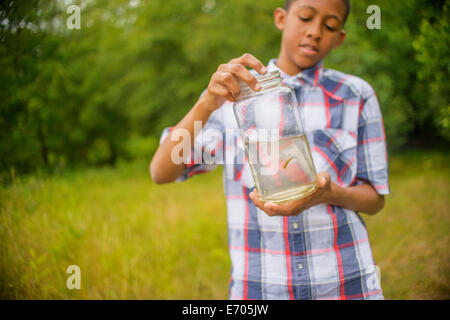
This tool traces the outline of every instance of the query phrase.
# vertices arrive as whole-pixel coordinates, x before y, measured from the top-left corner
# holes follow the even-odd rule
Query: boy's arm
[[[184,171],[187,168],[185,163],[176,164],[172,159],[172,148],[181,142],[178,140],[172,139],[172,135],[178,130],[183,129],[188,131],[190,139],[190,145],[192,145],[195,138],[194,133],[194,121],[201,121],[202,125],[208,120],[213,110],[208,109],[205,99],[200,98],[194,106],[179,123],[175,126],[170,134],[161,144],[158,148],[150,164],[150,172],[153,181],[158,184],[166,183],[175,181]],[[179,156],[183,158],[186,156],[182,154],[183,149],[181,149]],[[184,138],[180,135],[182,140]]]
[[[207,89],[194,106],[182,120],[177,124],[169,135],[161,144],[158,148],[150,164],[150,171],[153,181],[159,184],[173,182],[183,173],[187,165],[183,163],[177,164],[171,158],[173,148],[181,142],[178,140],[172,141],[172,136],[177,133],[177,129],[183,129],[184,133],[188,133],[190,140],[192,146],[195,139],[194,132],[194,121],[201,121],[202,127],[206,124],[213,111],[221,107],[226,100],[234,102],[241,91],[237,81],[241,80],[247,83],[255,92],[261,88],[256,79],[246,68],[246,66],[251,67],[261,74],[266,73],[266,69],[260,61],[250,54],[245,54],[240,57],[232,60],[229,63],[220,65],[217,70],[212,76]],[[183,148],[178,156],[184,159]],[[182,137],[186,135],[177,135]]]
[[[330,199],[328,201],[330,204],[346,208],[354,211],[366,213],[370,215],[374,215],[383,209],[385,204],[385,200],[384,195],[380,195],[368,182],[360,185],[347,187],[342,187],[334,183],[331,183],[331,191],[328,195]]]
[[[270,202],[265,203],[258,199],[258,194],[256,190],[250,193],[250,197],[257,207],[264,211],[271,216],[290,216],[297,215],[303,211],[313,206],[320,204],[328,204],[343,207],[354,211],[361,212],[373,215],[380,211],[384,206],[385,200],[383,195],[379,195],[371,185],[367,183],[355,186],[346,187],[342,187],[330,181],[330,174],[323,172],[317,175],[317,183],[318,189],[312,194],[304,198],[281,204],[270,203]]]

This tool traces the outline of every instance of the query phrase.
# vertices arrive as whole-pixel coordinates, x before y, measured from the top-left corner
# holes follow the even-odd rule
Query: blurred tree
[[[42,11],[38,11],[38,1],[20,2],[20,5],[14,1],[6,1],[0,3],[0,67],[1,71],[0,112],[0,166],[2,170],[15,166],[20,172],[32,170],[40,166],[42,162],[48,162],[48,151],[43,120],[46,114],[41,115],[39,111],[43,108],[42,100],[36,95],[40,85],[35,81],[38,76],[39,62],[43,55],[42,44],[45,38],[44,25],[39,24],[41,19]]]
[[[441,10],[441,14],[430,17],[430,19],[423,19],[420,28],[420,34],[414,42],[414,48],[416,52],[416,58],[419,63],[418,78],[423,81],[423,86],[429,89],[429,98],[427,102],[426,111],[422,112],[422,116],[419,120],[424,128],[432,127],[429,130],[438,132],[449,141],[450,139],[450,74],[450,23],[450,2],[447,1],[442,7],[437,9]],[[425,120],[430,125],[426,126]]]
[[[338,49],[327,59],[328,65],[342,71],[357,75],[367,80],[374,88],[379,98],[383,114],[388,142],[388,146],[391,151],[396,150],[410,142],[418,139],[424,143],[431,138],[437,141],[444,138],[433,125],[433,119],[439,118],[438,114],[431,112],[429,104],[429,94],[428,85],[418,78],[421,69],[427,69],[431,60],[425,59],[422,65],[417,62],[416,55],[413,45],[414,41],[420,33],[420,21],[427,21],[442,16],[442,8],[444,1],[435,1],[434,7],[428,0],[412,0],[405,2],[396,2],[385,0],[376,1],[352,1],[352,10],[346,26],[347,38],[342,47]],[[381,30],[369,30],[366,26],[366,19],[370,16],[366,12],[367,7],[372,4],[377,4],[381,10]],[[441,42],[448,43],[449,33],[440,33]],[[443,63],[448,63],[448,55],[442,57]],[[436,52],[429,53],[437,58]]]
[[[248,51],[266,63],[278,54],[282,34],[273,26],[273,10],[285,1],[260,0],[257,4],[250,0],[183,0],[151,1],[129,0],[53,1],[35,0],[25,1],[9,0],[0,3],[0,175],[6,176],[12,167],[21,173],[32,172],[43,167],[114,164],[118,159],[150,158],[156,147],[162,129],[179,121],[198,98],[218,65]],[[352,0],[352,11],[346,26],[347,40],[325,60],[325,66],[362,77],[372,85],[377,93],[383,112],[389,147],[393,151],[421,137],[448,142],[449,128],[448,75],[449,71],[448,46],[448,1],[411,0],[406,2]],[[381,30],[370,30],[366,28],[367,6],[377,4],[381,10]],[[67,5],[78,4],[81,9],[81,30],[66,28]]]

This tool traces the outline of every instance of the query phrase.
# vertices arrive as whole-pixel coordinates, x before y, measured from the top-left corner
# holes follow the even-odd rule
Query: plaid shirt
[[[202,147],[202,151],[213,156],[223,152],[224,166],[224,186],[227,202],[228,241],[232,267],[229,291],[229,299],[383,299],[382,293],[365,225],[358,213],[341,207],[323,204],[311,208],[296,216],[286,217],[271,217],[256,207],[249,198],[249,194],[254,188],[254,183],[248,163],[241,161],[244,151],[232,109],[232,103],[227,102],[213,113],[196,140]],[[280,71],[284,82],[294,88],[317,172],[328,172],[334,182],[344,187],[366,183],[370,183],[378,193],[384,195],[389,193],[386,142],[381,112],[375,93],[369,84],[360,78],[322,67],[322,63],[291,77],[279,70],[275,64],[276,60],[272,59],[268,66],[268,71]],[[196,159],[192,151],[187,169],[177,181],[182,181],[198,173],[208,172],[222,162],[207,164],[201,159]],[[215,139],[201,139],[209,128],[215,130]],[[171,128],[167,128],[163,133],[161,141],[166,137]],[[225,135],[233,130],[234,135]]]

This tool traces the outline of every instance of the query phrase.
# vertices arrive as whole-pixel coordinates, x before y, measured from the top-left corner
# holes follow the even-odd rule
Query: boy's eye
[[[302,21],[306,22],[311,21],[311,18],[307,18],[300,16],[299,15],[299,19]]]
[[[331,27],[327,25],[325,25],[328,30],[332,31],[336,31],[337,29],[338,28]]]

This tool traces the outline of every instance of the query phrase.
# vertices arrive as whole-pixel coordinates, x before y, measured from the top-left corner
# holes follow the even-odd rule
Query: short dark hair
[[[343,25],[345,25],[345,21],[346,22],[349,15],[351,6],[350,4],[350,0],[342,0],[345,6],[346,6],[346,10],[343,22]],[[285,5],[285,10],[288,11],[292,3],[296,1],[297,0],[286,0]]]

